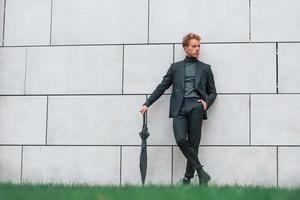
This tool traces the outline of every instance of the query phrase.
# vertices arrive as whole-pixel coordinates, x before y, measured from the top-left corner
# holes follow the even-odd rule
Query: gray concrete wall
[[[300,3],[296,0],[190,0],[183,1],[160,0],[0,0],[0,181],[109,184],[117,185],[140,184],[138,164],[139,160],[140,140],[138,133],[141,128],[142,118],[138,111],[140,106],[161,80],[171,63],[185,58],[180,43],[183,35],[189,32],[198,32],[202,37],[201,55],[200,59],[212,65],[219,96],[208,112],[209,120],[204,122],[199,156],[206,169],[212,176],[212,184],[248,184],[287,187],[300,186],[299,150],[300,144],[299,120],[300,100]],[[170,88],[149,110],[148,123],[151,136],[148,141],[148,168],[147,183],[162,184],[176,184],[183,175],[185,167],[185,159],[176,145],[172,131],[172,120],[168,118],[168,110],[170,94]]]

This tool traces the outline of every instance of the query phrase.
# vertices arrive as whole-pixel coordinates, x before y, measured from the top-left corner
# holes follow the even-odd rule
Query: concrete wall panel
[[[299,68],[300,64],[300,44],[298,43],[287,43],[289,44],[280,43],[278,46],[278,91],[281,93],[299,93],[300,91],[300,83],[299,78],[300,72]]]
[[[49,98],[49,107],[48,140],[49,144],[62,144],[99,145],[135,145],[140,144],[140,137],[138,133],[142,130],[142,117],[139,112],[140,106],[143,102],[145,98],[144,96],[130,96],[114,95],[112,96],[72,96],[68,97],[58,96]]]
[[[132,45],[128,46],[125,46],[124,63],[124,94],[133,93],[135,94],[140,93],[152,93],[155,88],[161,81],[163,77],[166,73],[170,66],[173,61],[173,45],[152,45],[148,46],[136,45]],[[170,89],[166,92],[170,93]]]
[[[147,17],[148,15],[147,0],[131,0],[127,1],[111,0],[100,1],[96,0],[54,0],[53,5],[53,25],[52,40],[53,44],[88,44],[103,43],[107,44],[134,43],[147,43]]]
[[[46,136],[46,119],[47,101],[47,97],[29,96],[2,96],[0,99],[0,144],[45,144]]]
[[[248,0],[222,0],[217,3],[213,1],[205,0],[171,1],[173,0],[150,0],[150,42],[156,43],[165,42],[170,43],[181,42],[182,36],[189,32],[199,32],[204,42],[213,41],[249,41],[249,16],[248,12],[249,8],[249,4]]]
[[[26,49],[24,48],[0,48],[0,94],[24,94],[25,80],[25,75],[26,55]]]
[[[0,182],[10,182],[19,183],[21,179],[21,147],[13,146],[1,146],[0,149],[0,172],[1,170],[0,177]]]
[[[300,162],[299,156],[300,148],[298,147],[279,147],[278,150],[278,183],[280,187],[299,187],[300,185],[300,176],[299,178],[300,172],[299,166]]]
[[[102,184],[119,185],[120,169],[120,147],[61,147],[55,146],[41,147],[38,146],[34,147],[24,147],[23,168],[23,182],[46,183],[50,182],[55,183],[79,183]]]
[[[50,44],[50,33],[51,11],[51,0],[25,0],[27,1],[19,0],[6,0],[5,25],[5,32],[4,45],[8,46],[23,45],[46,45]]]
[[[252,41],[300,41],[300,15],[299,11],[300,7],[300,2],[296,0],[288,0],[284,1],[278,0],[251,0],[251,37]]]
[[[300,142],[300,136],[299,132],[300,128],[299,120],[300,114],[296,111],[300,110],[300,95],[253,95],[251,98],[251,111],[252,135],[251,133],[252,144],[260,145],[298,145]]]
[[[26,93],[29,94],[39,94],[43,93],[54,94],[97,94],[101,93],[112,94],[121,93],[122,89],[122,46],[88,47],[81,47],[51,47],[47,48],[43,47],[31,48],[28,49],[28,59]]]

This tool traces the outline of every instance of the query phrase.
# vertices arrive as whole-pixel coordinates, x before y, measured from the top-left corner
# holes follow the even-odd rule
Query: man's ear
[[[187,48],[189,47],[185,46],[184,49],[185,52],[187,52]]]

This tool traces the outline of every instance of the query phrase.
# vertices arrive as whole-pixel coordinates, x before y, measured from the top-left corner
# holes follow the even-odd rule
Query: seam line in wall
[[[124,93],[124,77],[125,79],[124,75],[125,61],[125,45],[123,45],[122,48],[122,87],[121,85],[122,89],[122,96]]]
[[[121,145],[120,144],[114,145],[110,144],[110,145],[93,144],[89,145],[83,144],[48,144],[47,146],[44,144],[0,144],[0,146],[21,146],[28,147],[26,146],[37,147],[82,147],[120,147],[118,146],[127,147],[140,147],[140,144],[139,144],[125,145],[127,144]],[[223,144],[217,145],[212,144],[210,145],[199,145],[199,147],[238,147],[236,148],[243,147],[264,147],[262,148],[269,147],[287,147],[300,148],[300,145],[287,145],[289,144],[281,145],[265,145],[267,144],[261,145],[254,144],[250,145],[246,144],[242,145],[234,145],[236,144],[229,145],[231,144],[225,145],[221,145]],[[172,144],[165,144],[167,145],[161,144],[157,145],[151,144],[147,144],[147,146],[152,147],[169,147],[176,146],[177,148],[177,145]]]
[[[144,46],[153,45],[171,45],[176,44],[174,45],[179,45],[182,43],[173,43],[175,42],[167,43],[152,43],[148,42],[150,43],[108,43],[110,44],[105,43],[97,44],[98,43],[92,44],[65,44],[37,45],[6,45],[0,46],[0,48],[7,47],[5,48],[11,47],[9,48],[20,47],[70,47],[75,46],[73,47],[84,46],[88,47],[91,46],[116,46],[129,45],[127,46],[136,45],[146,45]],[[255,41],[257,42],[250,41],[252,42],[246,41],[225,41],[221,42],[201,42],[202,45],[208,44],[206,45],[215,44],[223,45],[230,44],[263,44],[282,43],[300,43],[300,41]]]
[[[279,87],[278,72],[278,57],[279,59],[278,50],[278,42],[276,42],[276,94],[280,93],[279,92]]]
[[[53,13],[53,0],[51,0],[50,13],[50,40],[49,43],[51,47],[52,41],[52,27]]]
[[[20,183],[23,183],[23,156],[24,152],[23,154],[24,150],[24,146],[22,146],[21,149],[21,172],[20,179]]]
[[[147,16],[147,44],[149,44],[150,38],[149,40],[150,36],[150,0],[147,0],[147,10],[148,8],[147,13],[148,11]]]
[[[251,24],[251,0],[249,0],[249,41],[250,43],[252,39],[251,36],[252,36],[251,33],[252,32],[251,27],[252,29]]]
[[[279,149],[277,145],[276,150],[276,174],[277,172],[276,177],[276,184],[278,189],[279,174],[278,169],[278,164],[279,164],[278,160],[279,156],[278,158],[278,153]]]
[[[2,34],[2,46],[4,46],[4,42],[5,32],[5,25],[6,11],[6,0],[4,0],[3,11],[3,22],[2,29],[3,27]]]
[[[45,129],[46,133],[45,144],[47,147],[48,143],[48,117],[49,103],[49,96],[47,96],[46,107],[46,131]]]
[[[121,144],[120,149],[120,184],[119,184],[121,187],[122,183],[122,158],[123,160],[122,156],[122,152],[123,148],[122,150],[123,146]]]
[[[25,50],[25,72],[24,77],[25,75],[24,80],[24,92],[23,90],[25,96],[26,94],[27,80],[27,71],[28,57],[28,47],[26,47]]]
[[[174,183],[173,177],[174,175],[174,147],[172,144],[171,153],[171,185],[175,184]]]
[[[127,93],[129,94],[123,93],[125,94],[120,93],[110,94],[112,93],[106,94],[52,94],[46,93],[44,94],[25,94],[27,95],[21,94],[1,94],[0,97],[3,96],[74,96],[72,97],[81,96],[117,96],[121,95],[128,96],[137,96],[146,95],[150,95],[152,94],[138,93]],[[300,93],[218,93],[218,95],[233,95],[231,96],[238,95],[250,95],[248,94],[255,95],[299,95]],[[168,93],[166,94],[162,94],[165,96],[169,96],[172,94]]]
[[[252,124],[250,123],[252,123],[251,119],[252,115],[251,116],[252,112],[251,114],[251,107],[252,109],[251,105],[252,101],[251,103],[251,94],[249,94],[249,145],[251,145],[251,143],[252,137],[251,139],[252,134],[251,136],[252,132],[251,133],[252,129],[251,128]]]
[[[173,64],[175,61],[175,44],[173,44]]]

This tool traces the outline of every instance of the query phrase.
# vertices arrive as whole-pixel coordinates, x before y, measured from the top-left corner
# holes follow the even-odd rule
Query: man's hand
[[[204,100],[200,99],[196,102],[198,102],[202,104],[204,108],[205,111],[207,108],[207,104]]]
[[[140,113],[143,115],[146,111],[147,113],[148,107],[144,105],[143,105],[140,110]]]

